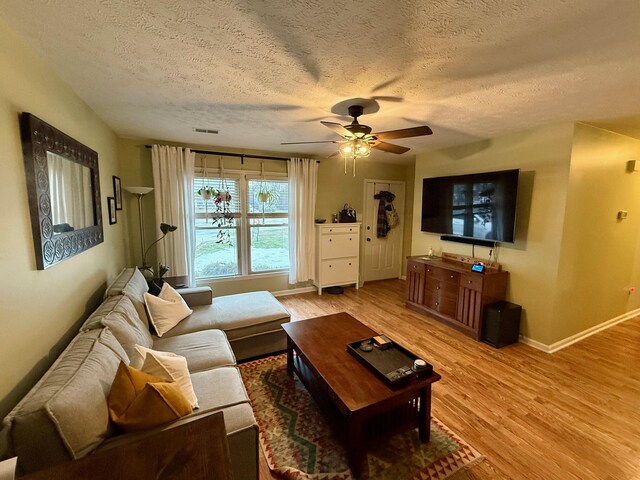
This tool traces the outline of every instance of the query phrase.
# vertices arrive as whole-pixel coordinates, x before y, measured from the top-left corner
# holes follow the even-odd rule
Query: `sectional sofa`
[[[200,407],[191,414],[159,429],[169,429],[217,411],[223,411],[234,476],[238,480],[258,478],[258,427],[235,361],[272,353],[286,349],[286,337],[280,326],[291,318],[288,311],[268,292],[257,292],[213,298],[209,288],[184,289],[180,292],[194,313],[160,338],[150,331],[144,304],[147,283],[138,269],[125,269],[108,288],[103,302],[81,327],[78,334],[42,378],[4,420],[0,436],[0,454],[2,458],[18,456],[18,472],[24,474],[87,455],[94,451],[128,442],[151,432],[120,434],[109,419],[106,399],[120,361],[128,362],[136,344],[157,350],[173,352],[186,358],[192,382]]]

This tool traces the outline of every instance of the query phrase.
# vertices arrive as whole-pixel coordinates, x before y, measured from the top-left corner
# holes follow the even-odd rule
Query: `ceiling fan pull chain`
[[[356,157],[354,154],[353,159],[353,177],[357,176],[356,175]]]

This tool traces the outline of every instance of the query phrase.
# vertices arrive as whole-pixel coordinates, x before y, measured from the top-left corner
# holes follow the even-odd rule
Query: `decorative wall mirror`
[[[98,153],[29,113],[20,115],[21,133],[31,220],[37,268],[45,269],[67,258],[82,252],[103,242],[103,230],[100,197]]]

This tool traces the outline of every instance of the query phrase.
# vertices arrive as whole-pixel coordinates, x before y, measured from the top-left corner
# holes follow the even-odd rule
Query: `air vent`
[[[200,133],[213,134],[217,134],[220,132],[217,130],[208,129],[198,128],[193,128],[194,132]]]

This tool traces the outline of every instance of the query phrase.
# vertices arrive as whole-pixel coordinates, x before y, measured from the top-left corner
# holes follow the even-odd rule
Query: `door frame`
[[[360,287],[364,286],[364,278],[366,258],[365,252],[366,246],[366,236],[367,234],[366,223],[367,190],[367,183],[379,183],[392,185],[402,185],[404,189],[404,202],[402,214],[400,220],[402,228],[400,231],[400,245],[401,243],[399,262],[400,260],[399,274],[398,278],[402,277],[403,252],[404,238],[404,224],[406,217],[406,204],[407,200],[406,189],[406,181],[400,180],[395,180],[373,179],[365,178],[363,181],[363,201],[362,230],[363,234],[361,240],[362,262],[360,262]]]

